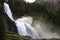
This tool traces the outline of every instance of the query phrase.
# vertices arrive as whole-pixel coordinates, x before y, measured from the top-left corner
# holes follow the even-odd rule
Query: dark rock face
[[[6,31],[9,32],[17,33],[17,29],[15,24],[4,12],[4,14],[2,18],[3,18],[3,23]]]
[[[8,30],[11,32],[17,33],[17,28],[14,22],[12,21],[11,20],[8,16],[7,18],[7,22]]]
[[[0,40],[6,40],[4,39],[5,37],[5,27],[3,21],[4,12],[3,7],[3,0],[0,0]]]

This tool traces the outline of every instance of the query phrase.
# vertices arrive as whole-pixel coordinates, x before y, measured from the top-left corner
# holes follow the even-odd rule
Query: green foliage
[[[24,2],[25,1],[14,0],[16,1],[8,1],[11,2],[12,2],[12,6],[11,3],[10,4],[13,14],[16,16],[18,15],[18,17],[21,16],[19,17],[26,15],[32,16],[34,19],[40,19],[41,15],[42,17],[43,18],[48,21],[54,24],[59,25],[60,23],[59,24],[60,20],[60,17],[59,19],[60,15],[60,6],[59,5],[55,5],[47,3],[46,5],[46,3],[42,4],[40,4],[32,3],[32,4]]]
[[[16,34],[12,33],[14,34],[9,33],[8,35],[7,33],[5,39],[8,40],[23,40],[23,38],[22,38]]]

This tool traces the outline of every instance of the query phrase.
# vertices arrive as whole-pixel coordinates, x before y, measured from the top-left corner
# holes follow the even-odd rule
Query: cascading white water
[[[14,21],[11,10],[10,9],[8,4],[6,3],[4,3],[4,9],[8,17],[13,21]]]
[[[39,38],[38,34],[35,29],[31,26],[32,21],[32,17],[23,17],[16,20],[13,19],[12,13],[10,9],[8,4],[6,3],[4,3],[4,9],[9,18],[14,22],[15,22],[16,26],[17,26],[18,34],[22,36],[29,36],[33,38],[34,39]]]
[[[30,25],[32,22],[32,17],[22,17],[21,19],[17,19],[18,22],[24,23],[25,26],[27,30],[28,35],[26,36],[29,36],[35,39],[40,37],[38,35],[38,34],[34,28]]]
[[[32,26],[31,28],[31,24],[30,26],[27,22],[26,25],[28,32],[29,36],[33,36],[31,37],[34,38],[40,39],[38,35],[38,34]]]

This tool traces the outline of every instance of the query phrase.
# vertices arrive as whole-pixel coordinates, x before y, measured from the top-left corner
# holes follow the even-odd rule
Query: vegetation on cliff
[[[59,12],[60,8],[60,4],[55,4],[45,3],[41,4],[33,3],[29,4],[31,3],[27,3],[23,1],[17,0],[13,0],[15,1],[9,1],[10,6],[12,11],[15,16],[14,17],[16,16],[16,17],[20,17],[26,15],[32,16],[34,18],[38,19],[42,16],[44,19],[57,25],[59,25],[60,23],[59,24],[60,20],[60,17],[59,19],[60,15],[60,10]],[[18,15],[19,16],[17,16],[17,15]]]
[[[13,14],[14,18],[16,18],[27,15],[30,16],[31,16],[35,19],[37,20],[41,18],[40,17],[44,18],[45,20],[53,24],[53,25],[57,25],[60,26],[60,4],[55,4],[57,5],[46,3],[42,4],[32,3],[32,4],[24,2],[25,1],[17,0],[9,0],[8,4],[9,4]],[[5,31],[4,24],[3,20],[6,15],[4,12],[3,5],[3,1],[1,0],[0,5],[0,28],[1,34],[2,36],[0,37],[2,37],[1,40],[5,40],[3,38],[6,36],[4,35],[5,33],[4,29]],[[56,28],[60,28],[60,27],[56,27]],[[17,17],[17,15],[18,15],[18,16]],[[14,35],[14,34],[13,33],[13,35]]]

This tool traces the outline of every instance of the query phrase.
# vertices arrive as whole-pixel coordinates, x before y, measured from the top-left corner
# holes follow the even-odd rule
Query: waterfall
[[[16,20],[16,22],[23,23],[21,25],[23,25],[24,23],[24,25],[26,28],[28,35],[26,36],[29,36],[33,38],[34,39],[39,39],[38,33],[36,31],[31,25],[32,21],[32,17],[23,17],[21,18]],[[19,26],[18,24],[17,26]],[[21,29],[23,29],[22,27]]]
[[[17,29],[19,35],[22,36],[29,36],[33,38],[34,39],[39,38],[38,34],[35,29],[31,26],[32,21],[32,17],[24,17],[14,20],[13,15],[12,17],[12,13],[10,9],[8,4],[6,3],[4,3],[4,9],[8,17],[14,22],[15,22]]]
[[[25,26],[23,22],[22,21],[22,20],[17,19],[15,22],[17,27],[18,33],[22,36],[28,36],[28,34]]]
[[[13,21],[14,21],[11,10],[10,9],[8,4],[6,3],[4,3],[4,9],[8,17]]]
[[[39,39],[39,36],[35,29],[30,25],[31,24],[26,23],[27,31],[28,29],[29,36],[32,36],[32,38],[36,38]]]

